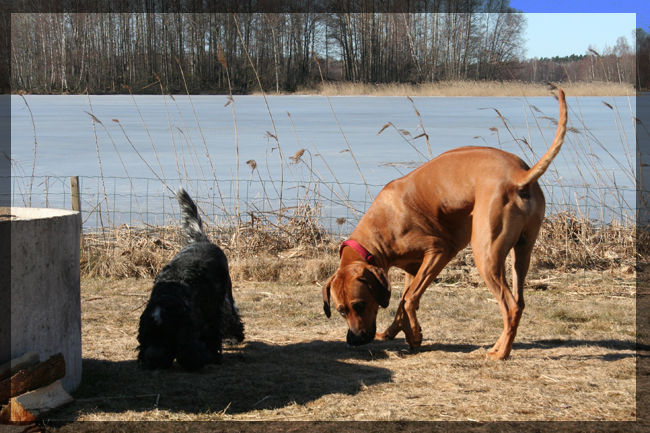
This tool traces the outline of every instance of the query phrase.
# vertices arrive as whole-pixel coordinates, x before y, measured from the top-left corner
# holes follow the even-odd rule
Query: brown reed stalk
[[[623,144],[623,140],[627,146],[627,152],[625,152],[628,157],[628,161],[631,171],[634,172],[634,165],[629,156],[631,155],[629,143],[626,136],[621,131],[622,120],[620,116],[620,111],[618,108],[615,98],[612,95],[612,101],[616,109],[615,110],[610,106],[615,117],[618,115],[618,122],[616,122],[617,130],[620,139]],[[600,54],[594,49],[590,48],[589,50],[592,54],[596,55],[598,59],[604,74],[607,84],[610,84],[610,80],[605,68],[604,63]],[[629,102],[629,95],[628,100]],[[619,80],[620,83],[620,77]]]
[[[333,189],[325,179],[323,175],[321,175],[319,171],[315,169],[313,170],[316,174],[320,180],[341,202],[345,206],[354,213],[357,219],[361,218],[360,212],[356,210],[347,196],[341,184],[325,159],[316,147],[314,143],[310,140],[312,145],[334,179],[335,183],[339,186],[341,193],[340,195],[334,188]],[[319,197],[324,198],[323,195]]]
[[[211,168],[212,172],[222,205],[223,212],[227,214],[227,210],[225,205],[216,174],[209,152],[207,144],[197,117],[192,98],[189,92],[184,73],[182,66],[177,56],[176,61],[179,67],[186,92],[190,102],[199,133],[203,142],[206,154],[206,157]]]
[[[235,101],[233,96],[230,76],[226,56],[220,43],[217,43],[218,51],[217,55],[219,63],[222,65],[226,72],[229,91],[228,101],[225,106],[232,104],[232,109],[234,125],[236,158],[236,217],[240,223],[241,222],[240,207],[240,192],[239,157],[240,159],[239,150],[238,131],[235,105]]]
[[[96,149],[98,160],[100,172],[100,176],[102,183],[102,187],[104,195],[104,201],[106,205],[107,217],[107,222],[110,227],[110,211],[107,204],[109,204],[104,181],[103,168],[101,160],[100,152],[96,129],[96,123],[102,124],[94,115],[93,112],[92,104],[90,99],[90,95],[86,92],[90,109],[90,113],[86,112],[90,116],[93,121],[93,132],[95,140]],[[102,217],[101,206],[99,210],[100,223],[103,230],[104,228],[103,221]]]
[[[31,203],[32,191],[35,173],[35,167],[37,152],[37,147],[36,128],[34,119],[32,111],[23,94],[19,93],[25,104],[30,114],[32,124],[34,139],[34,154],[32,168],[31,178],[29,186],[28,207],[31,207]]]
[[[336,123],[342,135],[347,146],[347,150],[350,154],[359,172],[363,182],[366,187],[366,192],[371,202],[373,198],[367,182],[365,179],[352,150],[339,122],[330,100],[329,96],[326,96],[329,105],[333,115]],[[311,52],[314,58],[318,67],[322,83],[325,83],[320,64],[315,52]]]
[[[164,179],[162,179],[148,163],[140,153],[134,145],[128,135],[124,128],[118,119],[113,119],[113,122],[117,123],[122,131],[127,141],[139,157],[142,160],[152,173],[171,194],[175,194],[174,190],[168,186]]]
[[[141,121],[144,127],[150,142],[153,151],[159,167],[162,178],[156,175],[162,182],[168,190],[173,191],[173,189],[169,187],[163,179],[166,179],[155,145],[148,128],[133,94],[132,93],[130,86],[123,84],[121,86],[127,89],[135,107],[139,115]],[[173,209],[174,206],[171,195],[169,198],[170,204]],[[150,169],[153,173],[153,169],[147,164]],[[120,126],[124,132],[121,124]]]
[[[305,149],[303,149],[294,124],[291,114],[287,110],[287,115],[290,121],[298,146],[298,151],[291,157],[289,157],[289,163],[287,164],[287,168],[291,176],[295,186],[299,188],[299,182],[297,181],[293,171],[292,171],[291,167],[302,161],[305,162],[301,159],[305,152]],[[310,184],[312,178],[310,170]]]
[[[206,181],[207,178],[204,173],[202,164],[200,162],[200,158],[193,142],[190,134],[185,132],[189,130],[185,122],[185,119],[175,98],[170,93],[169,97],[173,100],[183,126],[184,130],[177,127],[176,128],[181,137],[185,137],[185,141],[187,146],[189,155],[193,165],[195,174],[197,179],[203,179],[206,192],[207,194],[208,189]],[[189,177],[187,171],[186,163],[183,150],[182,141],[181,144],[181,151],[186,178],[189,182]],[[200,170],[200,176],[198,175]]]
[[[273,208],[272,207],[264,182],[261,177],[261,175],[259,172],[258,165],[256,161],[252,159],[246,162],[246,163],[249,167],[251,170],[251,176],[250,180],[252,181],[253,173],[257,171],[258,177],[260,184],[261,187],[264,193],[264,198],[267,202],[269,206],[269,208]]]
[[[104,130],[113,146],[127,177],[136,202],[140,214],[142,211],[138,201],[136,192],[133,185],[132,179],[128,171],[120,153],[109,131],[103,123],[95,116],[90,113],[86,112],[93,120],[93,122],[100,124]],[[113,119],[114,123],[118,120]],[[103,173],[102,175],[102,183],[103,181]],[[106,195],[105,188],[104,189],[105,196]],[[101,167],[101,160],[100,165]],[[108,207],[108,200],[107,205]]]
[[[226,56],[220,43],[217,44],[218,49],[217,56],[219,62],[225,70],[229,89],[228,101],[225,106],[232,104],[231,107],[233,115],[235,138],[236,162],[236,203],[235,216],[237,223],[235,224],[239,227],[242,223],[240,207],[240,182],[239,167],[240,163],[238,134],[237,119],[236,115],[235,102],[232,91],[231,81]],[[241,250],[239,247],[240,239],[240,231],[236,229],[234,239],[236,252],[238,261],[241,258]]]
[[[411,103],[416,114],[418,119],[419,125],[423,133],[413,138],[413,141],[424,136],[429,154],[429,158],[433,160],[433,155],[431,147],[429,140],[429,136],[426,132],[422,118],[419,111],[418,111],[412,98],[407,95],[407,98]]]
[[[426,161],[427,157],[415,146],[414,140],[426,134],[426,132],[414,138],[407,130],[397,128],[392,122],[388,122],[382,127],[376,135],[380,135],[383,131],[390,127],[394,129],[402,139],[414,149],[418,155],[418,157],[423,157]],[[431,159],[433,158],[430,147],[428,144],[428,135],[427,137],[427,144],[431,155]],[[412,137],[411,140],[406,139],[407,136]]]
[[[279,208],[282,209],[282,203],[284,183],[284,159],[275,124],[268,102],[257,71],[251,58],[241,33],[240,27],[236,17],[235,13],[231,12],[240,40],[256,78],[259,87],[266,105],[267,110],[269,114],[274,133],[269,135],[275,139],[280,160],[280,165],[281,169],[280,172],[281,178],[280,182],[279,203]]]
[[[162,98],[165,105],[165,109],[168,121],[170,134],[173,148],[174,150],[174,156],[177,169],[177,173],[179,177],[179,186],[181,183],[181,174],[176,146],[172,124],[168,106],[162,83],[162,81],[158,75],[154,73],[154,75],[156,78],[160,88]]]
[[[20,162],[10,157],[7,153],[3,151],[3,155],[6,159],[10,161],[10,165],[18,172],[22,172],[22,176],[13,178],[17,179],[22,178],[24,182],[28,182],[24,179],[28,179],[30,177],[26,173]],[[28,203],[24,201],[27,194],[27,190],[29,186],[27,183],[21,186],[21,181],[16,182],[16,186],[18,189],[19,195],[21,196],[24,206],[28,208]],[[28,195],[31,196],[31,194]]]
[[[127,89],[141,120],[146,132],[153,150],[160,169],[161,171],[161,175],[164,180],[165,177],[164,172],[156,149],[153,140],[137,103],[134,96],[131,91],[131,88],[127,85],[121,85]]]

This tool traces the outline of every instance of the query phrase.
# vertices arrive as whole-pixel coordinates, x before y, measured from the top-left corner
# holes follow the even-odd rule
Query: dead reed
[[[295,93],[308,95],[339,96],[422,96],[456,97],[460,96],[473,97],[520,97],[524,95],[528,97],[541,96],[548,96],[545,84],[526,83],[514,81],[507,82],[499,81],[449,81],[445,82],[415,84],[399,83],[379,84],[336,82],[323,83],[315,89],[300,89]],[[576,96],[635,96],[635,90],[633,85],[622,83],[592,82],[594,83],[580,82],[576,83],[561,83],[560,87],[564,89],[567,95]]]
[[[548,216],[543,223],[536,245],[536,250],[534,254],[534,264],[540,267],[565,271],[574,268],[581,268],[601,271],[622,268],[627,272],[632,272],[637,259],[647,263],[649,255],[640,253],[637,257],[637,247],[636,230],[633,224],[626,224],[616,221],[609,224],[598,224],[594,221],[585,217],[564,212]]]
[[[250,213],[247,219],[229,226],[205,225],[205,230],[209,238],[223,249],[229,257],[232,278],[236,281],[283,282],[307,283],[324,280],[334,272],[338,264],[339,237],[326,231],[322,226],[319,210],[305,206],[285,210],[282,215],[275,213]],[[568,213],[549,215],[544,223],[536,244],[530,271],[532,286],[539,286],[539,278],[562,275],[574,275],[578,270],[582,274],[582,285],[602,286],[603,274],[629,279],[636,275],[637,264],[642,267],[649,262],[649,250],[636,248],[636,227],[616,222],[604,225],[584,217]],[[146,278],[155,276],[170,259],[183,247],[180,225],[136,229],[125,225],[121,225],[108,232],[84,235],[81,259],[82,277],[129,278]],[[484,285],[475,267],[470,246],[459,254],[445,269],[435,282],[441,284],[468,284],[474,286]],[[402,282],[402,272],[394,268],[390,273],[392,282]],[[588,281],[584,280],[585,273],[590,273]]]
[[[319,206],[314,207],[306,204],[283,209],[279,212],[250,212],[232,220],[230,225],[212,225],[204,222],[204,230],[210,239],[222,248],[230,258],[233,277],[248,280],[279,280],[281,276],[287,277],[285,268],[304,268],[304,263],[297,263],[298,259],[318,259],[330,254],[335,248],[332,237],[323,229]],[[82,235],[81,272],[84,277],[138,278],[155,276],[162,268],[183,246],[180,225],[136,228],[123,224],[110,230]],[[313,281],[322,275],[319,266],[329,269],[329,265],[315,264],[315,272],[303,272],[300,281]],[[281,265],[283,258],[294,265]]]

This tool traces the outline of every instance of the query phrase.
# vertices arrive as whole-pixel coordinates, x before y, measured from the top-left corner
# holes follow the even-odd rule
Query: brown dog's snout
[[[348,330],[347,337],[347,343],[352,346],[357,346],[367,344],[373,341],[375,337],[376,331],[376,324],[373,324],[372,329],[365,331],[363,331],[358,334],[354,333],[351,329]]]

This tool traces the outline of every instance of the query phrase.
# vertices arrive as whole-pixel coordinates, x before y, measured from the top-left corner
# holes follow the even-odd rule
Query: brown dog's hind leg
[[[494,359],[503,360],[507,359],[511,350],[523,309],[523,297],[518,297],[522,304],[521,306],[514,297],[507,284],[505,268],[505,257],[507,254],[507,249],[505,252],[494,243],[484,248],[478,247],[486,244],[472,241],[476,265],[486,284],[497,300],[503,317],[504,325],[503,331],[495,345],[487,354],[487,359]]]
[[[519,317],[514,328],[514,333],[516,333],[520,318],[525,306],[523,288],[524,290],[524,283],[529,267],[532,252],[534,244],[539,228],[531,230],[526,236],[527,240],[526,244],[515,246],[512,251],[513,289],[513,298],[517,306]],[[487,357],[491,359],[501,359],[498,354],[501,350],[504,343],[508,344],[508,334],[504,331],[492,349],[488,352]],[[510,341],[510,346],[502,348],[510,352],[512,345]]]
[[[523,291],[515,297],[509,288],[506,276],[505,262],[507,255],[520,238],[523,230],[519,217],[508,204],[502,205],[497,201],[487,201],[485,207],[475,208],[471,242],[477,269],[488,287],[497,300],[502,316],[504,325],[503,330],[495,345],[487,354],[488,359],[506,360],[509,356],[523,310]],[[534,236],[525,243],[534,243]]]
[[[504,328],[498,340],[490,351],[486,355],[487,359],[503,360],[507,359],[512,348],[523,309],[519,307],[512,294],[506,284],[505,279],[497,278],[493,275],[486,278],[486,283],[497,299],[503,318],[504,324]]]
[[[403,296],[407,291],[414,278],[414,276],[405,271],[404,274],[404,286],[402,292],[402,299],[401,299],[394,319],[391,325],[383,332],[377,333],[375,338],[378,340],[391,340],[395,338],[398,333],[402,330],[403,324],[404,319],[406,315],[404,308]]]

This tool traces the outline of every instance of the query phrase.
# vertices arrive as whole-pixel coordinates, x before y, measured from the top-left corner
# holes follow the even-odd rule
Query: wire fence
[[[291,184],[286,182],[280,196],[280,181],[268,180],[246,179],[241,181],[231,180],[188,181],[182,185],[188,191],[199,208],[203,219],[211,225],[227,225],[247,219],[255,219],[258,215],[286,213],[300,206],[308,206],[319,210],[320,222],[327,233],[349,234],[371,203],[366,187],[374,197],[384,186],[355,183],[337,183]],[[116,227],[122,224],[143,228],[178,224],[181,217],[175,195],[179,180],[130,177],[85,177],[79,178],[83,231],[89,232]],[[72,209],[72,191],[69,177],[53,176],[12,176],[12,206]]]
[[[293,182],[248,179],[244,180],[213,180],[187,181],[182,185],[194,199],[205,223],[208,236],[230,253],[249,255],[265,252],[277,253],[306,245],[310,248],[330,245],[318,254],[331,254],[331,246],[350,234],[383,186],[353,183]],[[635,223],[635,190],[631,188],[616,189],[585,185],[542,185],[547,201],[546,219],[536,243],[535,264],[531,269],[531,274],[539,273],[539,269],[562,270],[567,276],[577,269],[584,273],[599,273],[600,281],[608,278],[613,286],[620,283],[604,272],[632,273],[639,256]],[[175,196],[178,180],[124,177],[82,177],[78,179],[85,244],[82,259],[102,261],[108,244],[114,249],[127,245],[130,250],[111,253],[120,257],[121,266],[131,266],[146,239],[151,248],[170,251],[180,244],[180,212]],[[43,207],[71,209],[73,193],[70,178],[55,176],[12,177],[12,206]],[[150,276],[169,259],[168,254],[144,265]],[[122,275],[136,275],[125,271]],[[121,256],[133,258],[125,261]]]
[[[187,181],[183,186],[190,194],[201,210],[202,218],[211,224],[226,225],[259,215],[291,210],[299,206],[309,206],[319,210],[320,222],[327,233],[349,234],[384,185],[330,182],[300,183],[258,179],[228,180],[213,180]],[[110,177],[87,176],[78,178],[84,232],[107,229],[123,224],[133,227],[151,227],[177,224],[180,216],[175,194],[179,180],[135,177]],[[584,185],[543,185],[547,204],[547,215],[566,213],[584,217],[597,224],[610,224],[615,221],[625,225],[632,224],[635,219],[636,190],[631,187],[620,187]],[[12,206],[72,209],[72,194],[69,177],[55,176],[12,176]]]

